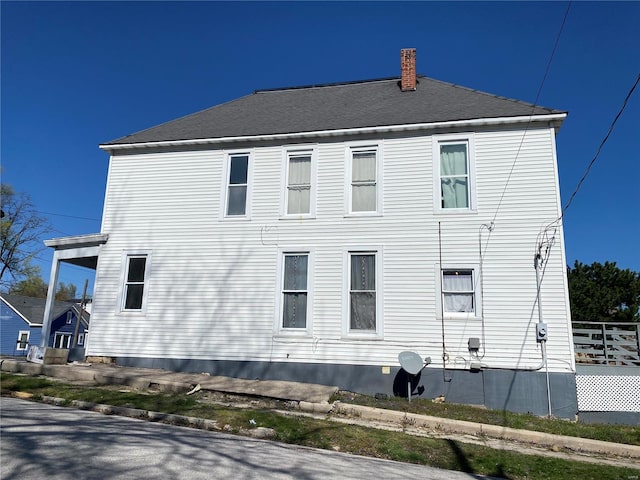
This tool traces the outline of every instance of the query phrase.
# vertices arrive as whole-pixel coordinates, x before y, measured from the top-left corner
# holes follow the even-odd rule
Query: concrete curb
[[[476,423],[374,408],[370,407],[335,402],[332,413],[375,422],[393,424],[406,427],[421,428],[442,433],[466,434],[476,436],[483,436],[505,440],[509,440],[534,444],[554,449],[554,448],[565,449],[577,452],[610,455],[640,459],[640,446],[614,443],[576,437],[572,437],[477,423]]]
[[[68,403],[68,406],[82,410],[92,411],[106,415],[115,415],[157,422],[191,427],[206,430],[220,431],[224,428],[220,426],[216,420],[205,419],[194,417],[151,411],[140,409],[120,406],[116,406],[76,400],[73,400]],[[67,401],[63,398],[43,396],[41,402],[60,406],[64,405]],[[256,434],[256,438],[264,438],[264,432],[260,431]]]
[[[332,415],[355,418],[369,422],[374,429],[377,423],[395,426],[399,429],[422,429],[439,433],[461,434],[534,444],[551,449],[562,449],[578,452],[640,459],[640,446],[615,443],[532,431],[415,414],[336,402],[332,405],[325,401],[312,402],[301,400],[296,403],[300,411],[318,415]],[[0,369],[6,372],[33,375],[45,375],[70,380],[90,381],[99,384],[124,385],[144,389],[152,388],[167,392],[185,393],[193,387],[193,383],[177,381],[176,375],[167,374],[167,378],[158,378],[138,372],[129,374],[127,370],[110,370],[70,365],[43,365],[2,358]],[[75,401],[78,408],[113,414],[215,430],[222,430],[214,421],[135,409]],[[264,393],[258,388],[260,381],[250,381],[220,377],[211,377],[202,382],[203,389],[207,389],[253,395]],[[276,386],[287,388],[292,382],[264,382],[269,389]],[[47,402],[59,405],[66,403],[65,399],[49,398]],[[324,394],[336,387],[317,386]],[[251,435],[255,428],[242,433]]]

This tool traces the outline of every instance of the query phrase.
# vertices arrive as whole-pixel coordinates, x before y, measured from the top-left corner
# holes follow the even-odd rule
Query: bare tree
[[[44,247],[40,239],[51,230],[47,220],[36,212],[29,196],[25,193],[16,193],[10,185],[2,183],[0,187],[1,216],[0,221],[0,285],[5,287],[32,273],[33,268],[31,261]]]

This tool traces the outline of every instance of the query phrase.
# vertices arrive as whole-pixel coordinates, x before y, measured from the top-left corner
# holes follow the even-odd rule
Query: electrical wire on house
[[[550,223],[540,232],[536,241],[536,249],[539,251],[545,244],[547,252],[555,240],[555,235],[559,226],[562,221],[567,210],[568,210],[599,156],[604,146],[611,135],[617,122],[626,108],[629,101],[640,81],[640,74],[638,74],[634,83],[627,94],[618,112],[612,121],[605,135],[599,145],[593,158],[589,163],[577,185],[561,212],[560,216]],[[544,278],[544,268],[541,276]]]

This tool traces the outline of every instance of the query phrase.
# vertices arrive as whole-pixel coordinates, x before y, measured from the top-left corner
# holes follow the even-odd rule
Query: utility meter
[[[541,322],[536,324],[536,338],[537,342],[547,341],[548,333],[547,324]]]

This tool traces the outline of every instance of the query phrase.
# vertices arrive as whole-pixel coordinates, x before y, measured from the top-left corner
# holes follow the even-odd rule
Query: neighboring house
[[[549,402],[554,415],[572,418],[576,411],[575,370],[566,275],[555,138],[566,113],[434,80],[415,73],[415,50],[401,51],[402,77],[349,83],[264,90],[102,145],[110,160],[101,233],[46,241],[55,251],[54,272],[59,261],[84,261],[97,269],[93,300],[91,342],[87,352],[91,358],[106,357],[121,364],[252,378],[293,380],[330,384],[355,392],[407,394],[407,379],[399,365],[398,354],[408,349],[432,361],[413,381],[413,387],[425,397],[545,415]],[[539,310],[536,273],[541,279]],[[534,254],[539,251],[538,270],[534,269]],[[541,318],[548,328],[536,330]],[[547,398],[547,367],[551,389]]]
[[[0,296],[1,339],[1,354],[19,356],[27,354],[30,345],[41,345],[42,325],[46,299],[4,294],[3,292]],[[75,303],[56,301],[54,305],[53,319],[47,346],[58,348],[71,348],[73,341],[73,337],[80,308]],[[86,311],[82,318],[82,323],[79,330],[77,346],[84,347],[87,338],[89,315]]]

